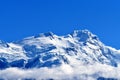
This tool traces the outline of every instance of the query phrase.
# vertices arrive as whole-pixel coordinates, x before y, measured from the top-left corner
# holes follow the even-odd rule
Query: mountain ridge
[[[101,42],[97,36],[93,34],[88,30],[75,30],[74,32],[64,36],[58,36],[51,32],[46,33],[42,33],[35,36],[25,38],[19,41],[9,43],[1,41],[0,44],[0,69],[3,70],[10,68],[15,68],[26,69],[30,70],[29,69],[37,68],[35,69],[47,68],[55,68],[60,67],[66,65],[74,69],[81,65],[85,66],[98,64],[101,65],[107,65],[115,68],[119,66],[120,60],[120,51],[113,48],[105,45]]]
[[[1,47],[2,47],[9,51],[7,52],[3,51],[4,54],[7,53],[9,54],[10,52],[8,52],[11,50],[11,53],[17,53],[18,50],[18,54],[17,56],[22,56],[20,55],[19,54],[25,55],[23,56],[29,58],[30,56],[34,56],[34,58],[37,54],[38,55],[42,53],[45,53],[51,51],[55,49],[57,49],[55,50],[60,49],[64,52],[59,51],[61,50],[57,50],[61,53],[67,53],[71,55],[74,54],[83,53],[87,55],[88,56],[87,54],[92,53],[87,51],[93,48],[96,50],[91,50],[94,51],[98,51],[95,48],[100,47],[98,49],[103,51],[104,54],[101,55],[104,55],[104,58],[108,59],[108,56],[105,54],[104,49],[106,48],[102,49],[104,46],[104,44],[100,41],[99,41],[98,37],[90,32],[91,31],[85,30],[76,30],[71,34],[67,34],[70,35],[66,37],[64,36],[60,36],[60,37],[51,32],[46,33],[42,33],[36,36],[29,37],[25,38],[21,41],[16,43],[17,42],[13,43],[6,43],[1,41]],[[111,53],[108,48],[107,51],[110,54]],[[76,50],[79,48],[81,48],[81,50]],[[88,50],[87,50],[83,48],[88,48]],[[0,50],[0,53],[2,53],[2,50]],[[93,55],[88,55],[90,56],[95,55],[91,54]],[[111,56],[114,54],[109,55]],[[94,59],[97,60],[99,59]],[[37,48],[38,47],[40,48]],[[20,50],[20,53],[19,52]]]

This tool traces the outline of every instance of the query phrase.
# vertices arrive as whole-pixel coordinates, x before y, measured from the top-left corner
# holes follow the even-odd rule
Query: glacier
[[[99,40],[99,38],[88,30],[76,30],[71,33],[63,36],[58,36],[55,34],[51,32],[43,33],[41,33],[37,35],[25,38],[21,40],[7,43],[9,42],[0,41],[0,80],[119,80],[120,78],[120,73],[119,75],[120,67],[120,50],[118,50],[109,46],[107,46]]]

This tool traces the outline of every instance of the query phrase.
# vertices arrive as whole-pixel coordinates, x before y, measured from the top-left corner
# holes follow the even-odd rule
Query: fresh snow
[[[87,30],[75,30],[74,32],[64,36],[58,36],[52,33],[53,32],[43,33],[39,34],[35,36],[25,38],[22,40],[14,42],[8,43],[1,41],[0,42],[0,79],[6,79],[4,80],[10,79],[15,80],[28,79],[30,78],[39,80],[42,79],[61,79],[78,80],[82,79],[83,80],[95,80],[101,77],[105,78],[105,79],[109,78],[120,79],[120,75],[118,73],[120,69],[120,50],[116,50],[116,49],[109,46],[107,46],[100,41],[98,37]],[[36,75],[32,74],[36,72]],[[7,73],[11,73],[11,75],[9,74]],[[12,76],[15,75],[16,73],[16,76]]]

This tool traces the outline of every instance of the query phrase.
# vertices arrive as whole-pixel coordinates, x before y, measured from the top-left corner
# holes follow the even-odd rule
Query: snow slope
[[[70,77],[64,77],[63,79],[73,79],[77,80],[81,79],[88,80],[96,79],[101,80],[106,77],[106,79],[108,78],[109,80],[109,77],[105,75],[102,74],[104,74],[111,71],[114,72],[113,77],[113,79],[116,78],[120,79],[120,77],[117,73],[116,71],[120,70],[119,68],[120,56],[120,50],[117,50],[111,47],[105,45],[100,41],[98,37],[87,30],[75,30],[75,31],[67,35],[63,36],[58,36],[52,33],[53,32],[43,33],[39,34],[35,36],[25,38],[19,41],[9,43],[1,41],[0,42],[0,68],[2,73],[0,73],[0,77],[2,77],[2,79],[6,79],[6,77],[8,77],[10,79],[14,77],[9,75],[7,76],[4,76],[2,75],[6,73],[6,71],[11,72],[11,70],[12,69],[16,71],[21,72],[21,76],[19,74],[19,78],[26,78],[22,76],[22,74],[26,73],[31,74],[30,71],[36,72],[38,70],[37,74],[42,71],[44,75],[44,77],[42,76],[40,77],[41,73],[39,76],[33,77],[32,75],[30,76],[27,75],[27,77],[31,77],[31,76],[36,79],[43,79],[50,78],[49,76],[52,76],[52,79],[62,79],[60,74],[68,75]],[[54,72],[59,73],[55,75],[60,77],[56,77],[49,74],[48,76],[46,75],[44,74],[48,73],[52,73],[50,72]],[[12,73],[16,73],[14,72],[12,72]],[[15,78],[18,79],[18,77]],[[28,71],[23,71],[26,70]],[[110,75],[112,74],[107,74]],[[73,75],[75,76],[70,76]],[[117,75],[116,77],[114,76]],[[79,78],[78,76],[79,74]]]

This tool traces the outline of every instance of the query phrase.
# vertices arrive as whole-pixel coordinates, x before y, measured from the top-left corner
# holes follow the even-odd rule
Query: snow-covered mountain
[[[9,43],[2,41],[0,41],[0,67],[1,71],[5,70],[9,68],[18,68],[23,70],[38,69],[46,68],[51,69],[62,68],[62,70],[68,72],[68,74],[73,73],[70,69],[74,69],[78,68],[85,69],[84,67],[87,66],[97,65],[93,67],[98,67],[103,65],[115,68],[119,67],[120,59],[120,50],[117,50],[111,47],[105,45],[100,41],[98,37],[87,30],[75,30],[75,31],[67,35],[63,36],[58,36],[51,32],[46,33],[42,33],[35,36],[25,38],[21,40],[14,42]],[[101,80],[100,76],[96,75],[90,75]],[[77,71],[76,73],[81,73],[81,71]],[[73,78],[76,79],[83,79],[81,78]],[[92,67],[90,67],[94,69],[91,70],[94,70],[95,69]],[[0,74],[0,78],[1,76],[3,74]],[[82,68],[81,67],[79,66],[82,66]]]

